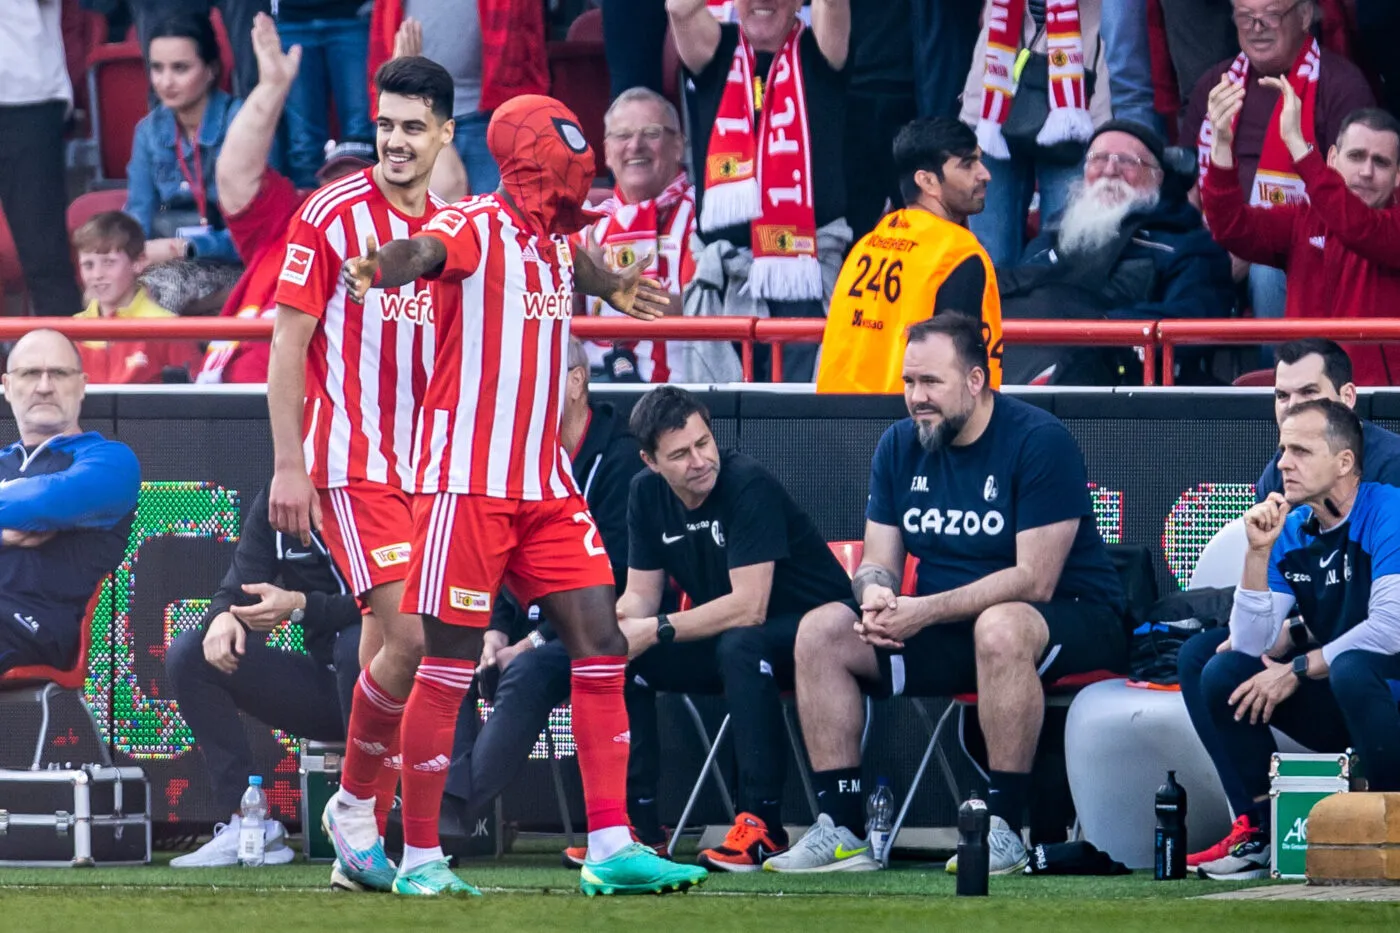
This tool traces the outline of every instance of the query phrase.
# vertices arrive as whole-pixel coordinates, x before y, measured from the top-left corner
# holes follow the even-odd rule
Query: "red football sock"
[[[388,817],[392,809],[400,778],[401,756],[400,729],[395,731],[387,751],[382,758],[380,771],[375,781],[375,802],[374,809],[380,836],[385,836]]]
[[[626,786],[630,733],[623,695],[626,663],[626,657],[595,657],[573,660],[572,665],[572,723],[583,786],[589,832],[627,824],[626,801]]]
[[[392,697],[377,684],[366,667],[358,679],[354,690],[341,783],[346,792],[360,799],[376,797],[377,785],[384,769],[383,762],[395,742],[405,707],[404,700]]]
[[[438,820],[452,751],[457,715],[474,675],[475,661],[425,656],[420,663],[405,711],[402,733],[402,784],[404,843],[417,848],[432,848],[439,845]]]

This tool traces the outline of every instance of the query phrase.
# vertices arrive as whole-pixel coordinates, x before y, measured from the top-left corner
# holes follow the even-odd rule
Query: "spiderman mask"
[[[496,109],[488,127],[486,143],[499,165],[502,187],[516,205],[543,233],[571,235],[601,216],[583,208],[595,174],[595,158],[573,112],[557,100],[543,95],[519,95]]]

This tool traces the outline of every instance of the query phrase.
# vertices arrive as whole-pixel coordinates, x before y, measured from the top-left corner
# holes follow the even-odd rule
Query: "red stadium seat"
[[[68,690],[82,690],[86,678],[91,640],[91,623],[97,608],[103,585],[108,577],[103,577],[87,605],[81,627],[80,644],[76,660],[69,668],[62,669],[41,665],[14,667],[0,675],[0,687],[8,687],[36,682],[51,683]]]
[[[1275,379],[1275,373],[1273,369],[1259,369],[1246,372],[1235,378],[1231,385],[1238,387],[1273,387]]]
[[[139,45],[134,41],[100,45],[91,52],[88,59],[88,75],[92,130],[99,152],[98,176],[102,179],[125,179],[136,124],[148,111],[148,81]]]
[[[604,38],[603,31],[603,15],[601,9],[596,8],[585,11],[575,18],[568,28],[566,35],[566,41],[578,41],[602,42]]]
[[[603,164],[603,118],[610,101],[610,79],[602,41],[564,41],[547,43],[550,74],[550,94],[570,108],[578,117],[586,138],[594,151],[597,162],[595,172],[600,174],[606,170]]]
[[[70,239],[74,232],[97,213],[122,210],[128,193],[124,188],[102,189],[82,194],[69,205],[66,215],[66,224]]]
[[[848,574],[853,576],[861,562],[863,554],[863,541],[836,541],[828,543],[829,547]]]
[[[26,766],[32,770],[40,769],[50,730],[49,726],[55,703],[77,705],[84,713],[86,740],[91,742],[100,764],[111,765],[110,755],[101,731],[83,697],[83,690],[88,671],[92,620],[98,606],[103,586],[110,578],[104,576],[91,597],[82,620],[79,650],[75,662],[67,668],[62,669],[39,665],[17,667],[0,674],[0,697],[6,705],[34,703],[41,707],[40,727],[33,737],[32,753],[27,743],[27,734],[13,729],[0,737],[5,743],[4,759],[12,766]],[[69,730],[65,743],[77,737]],[[19,747],[15,743],[24,742],[21,761]]]

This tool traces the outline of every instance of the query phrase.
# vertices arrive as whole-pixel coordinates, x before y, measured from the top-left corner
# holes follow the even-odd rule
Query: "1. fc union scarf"
[[[757,298],[779,300],[822,299],[821,268],[816,256],[816,229],[811,170],[811,141],[800,54],[800,38],[806,27],[799,21],[773,59],[766,82],[761,86],[754,80],[755,54],[741,31],[706,153],[700,227],[706,233],[745,223],[750,224],[753,262],[748,281],[750,292]]]
[[[1268,207],[1277,204],[1302,203],[1308,201],[1303,180],[1294,170],[1294,161],[1282,139],[1278,125],[1284,97],[1280,94],[1265,136],[1249,200],[1250,204]],[[1311,144],[1316,142],[1315,110],[1320,64],[1320,48],[1316,40],[1310,40],[1301,50],[1288,75],[1288,82],[1301,101],[1301,120],[1304,139]],[[1198,138],[1198,157],[1200,176],[1202,180],[1210,163],[1210,151],[1213,141],[1213,128],[1207,115],[1201,126]],[[1230,81],[1237,85],[1246,83],[1250,63],[1242,52],[1233,63],[1229,72]]]
[[[1088,142],[1093,132],[1093,121],[1089,113],[1084,68],[1084,55],[1078,0],[1046,0],[1046,23],[1049,93],[1049,112],[1036,141],[1046,147],[1065,142]],[[1026,6],[1025,0],[991,0],[988,12],[988,33],[984,66],[984,88],[981,117],[976,128],[979,143],[986,154],[996,158],[1010,159],[1010,152],[1001,129],[1009,115],[1016,88],[1016,60],[1021,44]]]

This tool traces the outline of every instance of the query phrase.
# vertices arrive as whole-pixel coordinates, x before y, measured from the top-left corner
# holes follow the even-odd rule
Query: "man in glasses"
[[[19,440],[0,452],[0,617],[0,673],[22,666],[43,665],[66,670],[76,662],[86,607],[101,578],[116,567],[124,553],[138,498],[140,475],[138,462],[130,447],[83,430],[77,424],[87,382],[77,349],[68,338],[51,329],[29,331],[11,350],[3,379],[4,393],[17,421]]]
[[[1306,104],[1302,130],[1305,142],[1324,149],[1339,137],[1345,117],[1354,110],[1374,106],[1374,99],[1363,73],[1347,59],[1321,47],[1309,32],[1318,15],[1312,0],[1233,0],[1233,18],[1241,53],[1206,69],[1191,94],[1182,125],[1181,139],[1196,138],[1201,179],[1209,166],[1215,133],[1208,110],[1211,91],[1224,79],[1244,89],[1243,103],[1227,131],[1244,201],[1258,205],[1307,202],[1303,180],[1282,138],[1279,125],[1283,101],[1277,84],[1266,83],[1263,79],[1283,79]],[[1286,288],[1284,272],[1240,257],[1235,261],[1235,277],[1248,280],[1249,301],[1256,317],[1275,318],[1285,316]]]
[[[1197,210],[1183,196],[1190,182],[1171,172],[1164,143],[1154,131],[1132,121],[1114,120],[1099,126],[1088,147],[1082,179],[1073,188],[1058,229],[1043,232],[1028,246],[1020,264],[997,270],[1004,318],[1157,319],[1175,317],[1214,317],[1228,315],[1234,299],[1227,253],[1212,241]],[[1140,381],[1137,361],[1130,351],[1018,345],[1005,349],[1002,376],[1007,384],[1114,384]]]
[[[665,285],[671,294],[670,314],[681,314],[681,292],[694,274],[696,223],[695,187],[688,180],[681,163],[686,142],[676,109],[663,95],[639,86],[622,92],[605,113],[605,162],[615,181],[615,195],[597,208],[605,216],[582,233],[585,248],[615,271],[640,262],[647,263],[645,273]],[[610,382],[669,382],[671,374],[664,341],[591,341],[585,344],[595,379]],[[589,315],[620,315],[601,299],[588,300]]]

